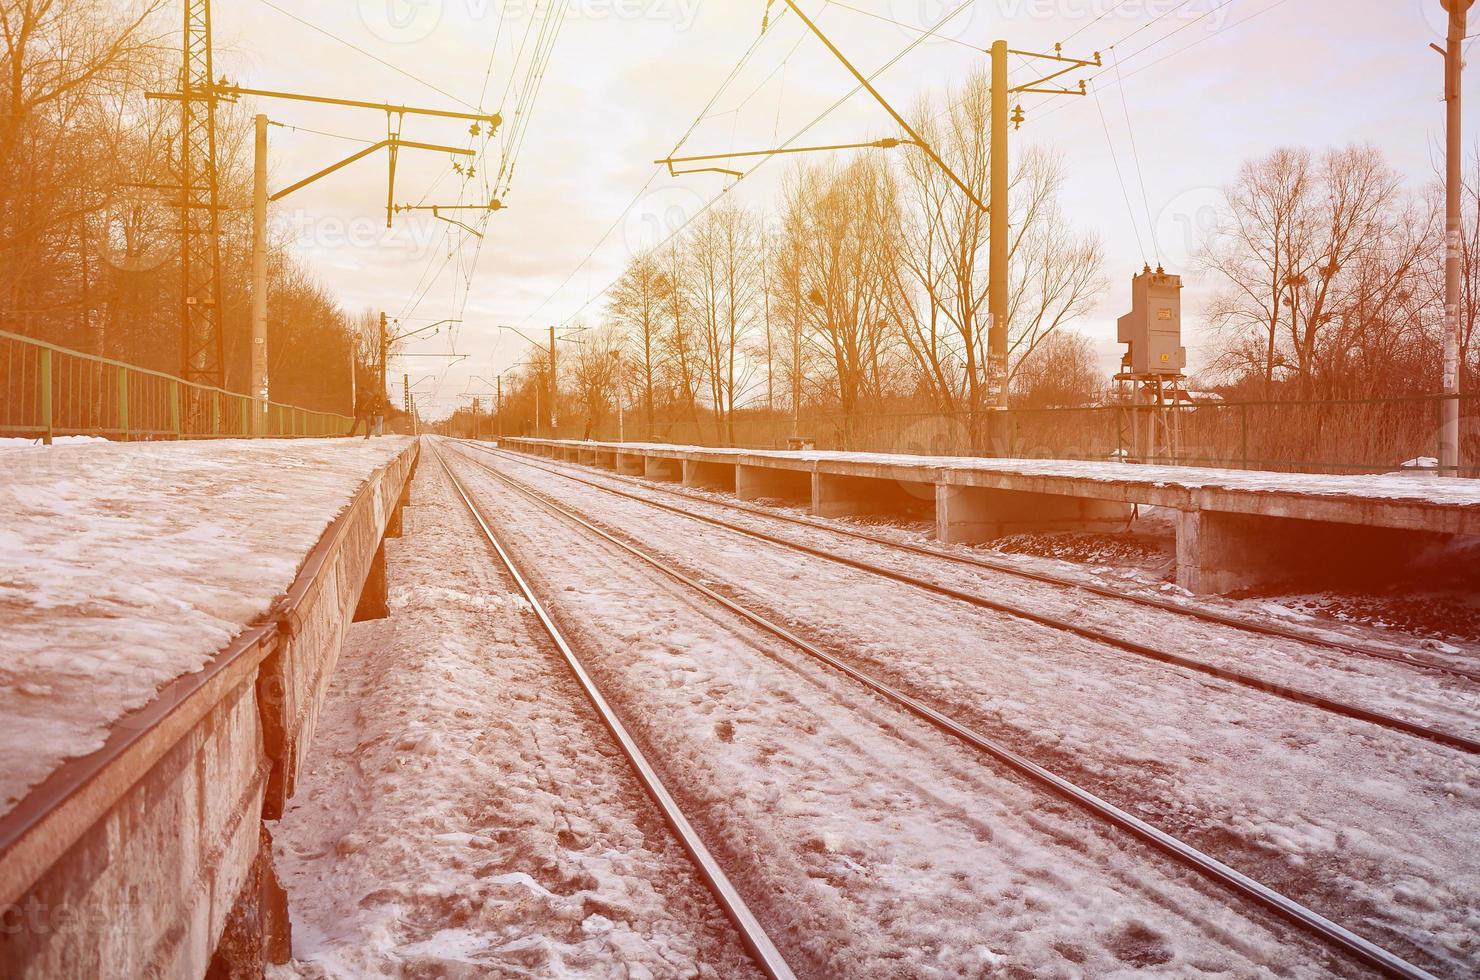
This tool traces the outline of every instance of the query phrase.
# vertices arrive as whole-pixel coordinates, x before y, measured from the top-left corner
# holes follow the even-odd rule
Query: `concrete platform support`
[[[389,617],[387,582],[385,564],[384,543],[382,542],[373,559],[369,572],[359,596],[353,618],[354,622],[382,619]]]
[[[1122,529],[1131,518],[1132,504],[1066,495],[940,484],[936,488],[936,536],[942,543],[983,543],[1008,534],[1049,530],[1091,530],[1110,531]]]
[[[0,972],[8,977],[205,976],[233,918],[241,918],[243,903],[255,903],[258,922],[275,936],[287,936],[287,903],[260,900],[261,874],[270,873],[270,849],[264,854],[259,816],[268,775],[254,686],[248,674],[141,777],[138,782],[73,844],[64,861],[55,864],[13,905],[6,907],[0,938]],[[265,951],[259,930],[256,942],[246,936],[237,944],[244,968],[229,975],[260,975]],[[276,963],[286,959],[284,945],[272,944]]]
[[[617,469],[617,455],[614,451],[608,450],[595,450],[595,456],[594,465],[601,468],[613,470]]]
[[[615,467],[619,474],[638,476],[645,475],[644,456],[628,453],[618,452],[615,456]]]
[[[730,492],[734,492],[736,488],[736,467],[732,464],[684,459],[682,463],[682,481],[684,486]]]
[[[866,516],[870,515],[906,518],[934,518],[935,492],[932,484],[885,478],[860,477],[814,472],[812,476],[811,510],[814,515],[822,517]]]
[[[1418,558],[1453,540],[1453,536],[1412,530],[1213,511],[1179,510],[1176,527],[1177,583],[1184,588],[1199,594],[1221,594],[1287,583],[1297,588],[1378,584]]]
[[[736,465],[735,491],[740,500],[777,499],[795,503],[810,504],[812,492],[812,474],[807,471],[743,465]]]
[[[682,468],[679,460],[664,457],[644,456],[644,476],[649,479],[677,482],[682,481]]]
[[[594,466],[597,464],[597,451],[593,448],[581,447],[576,450],[577,461],[583,465]]]

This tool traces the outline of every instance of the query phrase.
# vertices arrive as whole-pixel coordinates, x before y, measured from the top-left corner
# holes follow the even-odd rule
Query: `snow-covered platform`
[[[0,930],[0,960],[24,975],[202,974],[220,945],[239,942],[250,960],[258,924],[271,921],[273,881],[260,823],[290,797],[344,630],[352,619],[384,607],[383,537],[395,533],[417,450],[412,439],[400,438],[85,444],[0,450],[0,711],[0,908],[18,910],[22,928]]]
[[[503,442],[519,450],[737,494],[743,499],[778,498],[808,504],[815,515],[831,517],[907,511],[933,516],[940,541],[981,542],[1021,530],[1123,527],[1135,505],[1169,508],[1177,512],[1178,584],[1194,592],[1225,592],[1259,584],[1272,572],[1311,574],[1363,564],[1383,567],[1455,537],[1480,536],[1480,480],[1397,475],[1336,476],[1085,461],[926,456],[815,451],[770,451],[655,444],[513,438]]]

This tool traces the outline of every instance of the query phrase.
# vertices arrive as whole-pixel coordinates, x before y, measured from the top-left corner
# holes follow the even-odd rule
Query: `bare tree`
[[[1105,379],[1097,364],[1093,346],[1087,337],[1074,331],[1062,330],[1051,334],[1032,351],[1018,361],[1013,393],[1013,405],[1026,408],[1078,407],[1092,404],[1104,391]]]
[[[894,182],[880,159],[865,155],[844,166],[823,165],[808,172],[789,197],[786,225],[793,239],[786,253],[800,262],[794,274],[803,299],[806,323],[825,363],[841,419],[840,444],[850,446],[858,416],[867,404],[878,405],[883,395],[882,363],[895,336],[885,285],[895,253]]]
[[[617,391],[619,358],[623,343],[621,333],[612,326],[589,331],[582,342],[576,345],[573,373],[575,385],[575,394],[585,416],[582,438],[587,440],[602,425],[612,408]]]
[[[647,430],[652,431],[655,414],[655,389],[661,372],[664,353],[662,334],[665,309],[669,306],[674,285],[672,278],[662,269],[659,258],[651,253],[643,253],[634,257],[613,289],[608,309],[610,319],[624,335],[638,368],[638,383],[641,389]]]
[[[705,372],[709,385],[709,399],[721,441],[731,445],[735,439],[734,418],[736,406],[751,376],[745,350],[757,316],[757,304],[761,291],[755,222],[752,215],[740,207],[722,206],[707,211],[689,244],[686,283],[690,307],[706,359]]]
[[[1225,190],[1225,213],[1216,235],[1202,248],[1203,259],[1227,284],[1211,309],[1212,322],[1221,329],[1223,344],[1218,364],[1231,380],[1257,373],[1266,399],[1274,396],[1277,382],[1290,379],[1302,398],[1365,390],[1381,378],[1381,363],[1393,364],[1403,337],[1421,329],[1424,272],[1434,249],[1435,217],[1433,206],[1415,206],[1404,192],[1400,178],[1371,146],[1351,146],[1328,150],[1316,158],[1305,150],[1284,148],[1243,166],[1235,183]]]
[[[1243,163],[1235,182],[1224,189],[1224,215],[1216,234],[1199,249],[1200,264],[1227,280],[1228,289],[1213,300],[1208,313],[1211,323],[1224,334],[1223,352],[1217,365],[1231,376],[1252,368],[1262,374],[1264,398],[1272,398],[1276,372],[1281,366],[1278,345],[1287,278],[1301,257],[1297,254],[1309,236],[1307,205],[1312,182],[1310,153],[1302,149],[1280,148],[1262,159]]]
[[[943,412],[977,418],[987,398],[987,296],[988,218],[923,153],[908,153],[902,159],[902,234],[898,237],[899,261],[889,267],[891,307],[918,373],[920,386]],[[1059,157],[1037,149],[1027,150],[1011,174],[1009,256],[1009,384],[1021,363],[1060,329],[1086,314],[1103,287],[1101,246],[1095,236],[1074,232],[1057,202],[1065,175]],[[927,99],[916,108],[917,127],[979,199],[986,197],[990,165],[989,131],[990,93],[985,74],[973,74],[958,91],[946,93],[944,111]]]
[[[684,282],[687,265],[685,254],[679,243],[674,241],[661,254],[662,274],[666,280],[662,343],[665,353],[664,364],[669,375],[669,386],[682,414],[697,431],[699,421],[697,399],[704,377],[704,359],[689,300],[689,291]]]

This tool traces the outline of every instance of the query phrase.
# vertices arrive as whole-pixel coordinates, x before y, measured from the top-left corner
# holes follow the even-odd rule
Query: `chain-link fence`
[[[322,436],[344,433],[353,420],[342,415],[314,411],[268,402],[255,421],[251,396],[188,382],[177,377],[0,331],[0,434],[50,440],[57,435],[96,435],[116,439],[189,439],[264,436],[271,437]]]
[[[816,449],[935,455],[1002,455],[1015,457],[1129,461],[1229,468],[1332,473],[1386,472],[1404,467],[1429,469],[1437,467],[1443,395],[1398,398],[1320,401],[1200,402],[1159,409],[1126,404],[1079,408],[1021,409],[971,414],[897,413],[843,417],[805,414],[797,425],[779,413],[741,412],[731,425],[711,419],[647,424],[630,412],[620,427],[613,417],[589,428],[592,439],[731,446],[783,450],[797,438]],[[1461,476],[1480,477],[1480,396],[1461,396]],[[560,433],[569,438],[582,433],[567,429]]]

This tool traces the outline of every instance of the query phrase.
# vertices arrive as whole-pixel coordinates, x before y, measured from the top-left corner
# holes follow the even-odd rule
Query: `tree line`
[[[179,103],[146,99],[145,91],[175,88],[181,60],[177,4],[163,0],[6,0],[0,10],[0,161],[7,179],[0,182],[0,326],[9,331],[176,375],[180,366],[180,216],[178,199]],[[347,314],[280,236],[269,244],[269,375],[273,401],[318,410],[349,413],[351,365],[359,361],[359,385],[375,383],[369,367],[373,319]],[[222,323],[227,389],[247,391],[250,373],[251,120],[241,107],[222,102],[218,120],[218,175],[221,201]]]
[[[797,166],[770,207],[753,209],[722,201],[703,213],[680,238],[630,258],[600,314],[561,363],[561,436],[613,432],[619,402],[629,436],[751,444],[780,441],[795,414],[839,448],[868,443],[856,436],[883,418],[913,414],[951,420],[952,449],[976,448],[987,409],[987,219],[924,154],[905,148]],[[1442,187],[1410,187],[1373,146],[1353,145],[1319,152],[1284,147],[1244,164],[1221,192],[1216,222],[1203,230],[1193,270],[1206,298],[1202,337],[1205,366],[1190,384],[1233,400],[1323,400],[1434,394],[1439,386],[1443,300]],[[1021,409],[1103,405],[1117,397],[1087,335],[1075,329],[1105,293],[1104,252],[1098,236],[1069,220],[1059,202],[1066,171],[1059,155],[1029,146],[1013,164],[1010,196],[1009,405]],[[977,196],[985,199],[989,163],[987,82],[977,74],[955,89],[917,104],[911,121]],[[1466,391],[1480,378],[1475,326],[1480,248],[1480,169],[1472,165],[1465,189],[1463,344]],[[506,420],[523,432],[533,432],[535,388],[549,403],[548,366],[538,362],[505,389]]]

